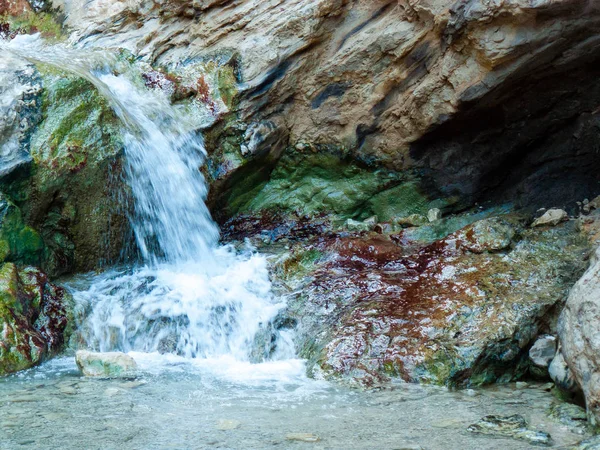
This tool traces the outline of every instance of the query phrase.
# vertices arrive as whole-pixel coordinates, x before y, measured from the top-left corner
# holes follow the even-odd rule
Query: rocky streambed
[[[0,449],[27,448],[101,449],[216,448],[230,449],[279,447],[283,448],[364,449],[390,448],[405,449],[529,449],[540,444],[560,448],[587,449],[595,447],[575,444],[591,438],[585,424],[585,410],[558,403],[543,384],[517,385],[513,383],[479,390],[450,391],[446,389],[408,384],[395,385],[381,391],[363,392],[305,378],[297,366],[239,366],[229,372],[222,370],[226,363],[216,367],[196,366],[180,359],[160,362],[135,355],[139,362],[138,376],[130,379],[96,379],[82,378],[72,358],[58,358],[35,369],[0,379],[0,424],[3,438]]]

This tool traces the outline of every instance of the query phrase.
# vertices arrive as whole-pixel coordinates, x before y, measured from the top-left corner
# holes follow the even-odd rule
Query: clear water
[[[0,449],[96,449],[100,450],[205,449],[344,449],[511,450],[535,448],[526,442],[471,434],[465,429],[487,414],[523,415],[532,428],[551,433],[554,443],[553,448],[566,448],[585,437],[571,432],[568,427],[546,416],[545,411],[554,400],[551,394],[536,386],[520,390],[509,384],[479,391],[477,395],[415,385],[399,385],[390,390],[375,392],[362,392],[304,378],[299,361],[278,361],[257,365],[240,362],[220,364],[218,360],[193,360],[175,357],[133,353],[142,368],[140,377],[133,380],[99,380],[80,377],[72,358],[54,360],[38,368],[0,380]],[[316,443],[289,441],[288,434],[309,433],[320,438]]]

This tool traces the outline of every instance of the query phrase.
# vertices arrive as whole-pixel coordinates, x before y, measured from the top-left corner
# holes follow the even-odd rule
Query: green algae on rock
[[[45,248],[42,238],[38,232],[24,223],[20,210],[4,194],[0,193],[0,264],[4,261],[9,261],[24,265],[41,265]]]
[[[49,283],[46,274],[34,268],[26,268],[19,271],[13,263],[5,263],[0,266],[0,376],[26,369],[40,363],[47,357],[52,356],[61,351],[71,329],[69,308],[70,296],[64,289]]]
[[[530,343],[543,329],[547,314],[564,300],[571,284],[583,271],[583,260],[589,244],[572,222],[543,230],[528,229],[524,218],[509,215],[481,220],[431,244],[425,244],[385,234],[367,233],[331,233],[297,241],[287,240],[289,256],[278,258],[273,269],[276,286],[281,279],[281,292],[288,295],[288,307],[285,314],[298,322],[298,344],[301,356],[308,359],[312,374],[366,385],[376,384],[391,377],[399,377],[407,381],[464,386],[472,386],[520,378],[527,373],[529,365],[527,353]],[[269,252],[269,244],[264,244],[263,251]]]
[[[95,268],[104,260],[115,260],[121,252],[126,221],[123,211],[127,208],[118,201],[126,203],[125,189],[120,179],[122,148],[120,124],[109,104],[88,80],[40,64],[39,69],[43,82],[42,109],[43,119],[32,135],[29,152],[33,160],[30,166],[2,184],[3,190],[9,194],[22,211],[23,220],[38,230],[42,236],[46,246],[47,260],[42,266],[50,274],[54,276],[74,270],[89,270]]]

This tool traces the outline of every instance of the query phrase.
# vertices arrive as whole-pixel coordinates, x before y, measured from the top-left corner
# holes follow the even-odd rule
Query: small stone
[[[507,417],[491,415],[483,418],[476,423],[469,426],[467,430],[474,433],[496,436],[509,437],[520,440],[524,440],[534,444],[550,445],[551,441],[551,436],[547,433],[540,431],[536,431],[528,429],[526,420],[520,415],[506,416]]]
[[[319,437],[313,434],[309,433],[290,433],[286,435],[286,439],[291,441],[310,442],[317,442],[321,439]]]
[[[137,364],[130,356],[120,352],[98,353],[80,350],[76,354],[76,364],[85,376],[94,377],[112,378],[127,377],[133,376],[137,368]]]
[[[465,392],[466,395],[470,397],[474,397],[479,395],[479,393],[473,389],[467,389]]]
[[[434,222],[441,219],[442,218],[442,214],[441,210],[437,208],[433,208],[428,211],[427,217],[429,221],[430,222]]]
[[[236,420],[235,420],[222,419],[217,422],[216,428],[223,431],[232,430],[239,428],[241,426],[241,422]]]
[[[124,392],[123,390],[118,388],[110,387],[111,388],[107,388],[104,392],[105,395],[109,397],[113,397],[118,395]]]
[[[546,211],[542,216],[538,218],[532,223],[531,227],[548,226],[554,226],[558,225],[562,221],[568,220],[568,215],[565,210],[559,209],[551,209]]]
[[[352,219],[348,219],[345,223],[345,229],[349,231],[370,231],[374,228],[375,224],[358,221]]]
[[[393,222],[398,225],[404,228],[419,227],[425,225],[429,222],[428,218],[423,215],[419,214],[413,214],[406,217],[399,217],[394,219]]]
[[[544,335],[539,337],[529,351],[529,357],[533,364],[542,368],[548,368],[556,353],[557,341],[556,337],[549,335]]]
[[[516,388],[519,389],[525,389],[529,387],[529,384],[527,382],[523,382],[519,381],[520,382],[516,382]]]

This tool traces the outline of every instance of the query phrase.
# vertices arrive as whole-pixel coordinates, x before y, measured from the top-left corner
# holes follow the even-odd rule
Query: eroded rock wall
[[[75,28],[75,36],[86,45],[125,47],[156,66],[176,68],[198,60],[235,59],[239,99],[234,110],[240,133],[236,143],[239,158],[248,159],[247,149],[253,133],[243,133],[266,121],[288,138],[279,144],[291,151],[308,146],[319,152],[342,153],[360,161],[397,170],[416,168],[448,197],[456,196],[459,208],[481,199],[515,200],[526,206],[541,206],[554,195],[556,207],[598,193],[596,148],[599,99],[596,64],[600,53],[600,13],[598,3],[589,0],[503,1],[387,1],[299,0],[187,2],[171,1],[159,4],[145,1],[127,2],[100,0],[88,3],[66,2],[67,24]],[[269,177],[257,177],[255,187]]]

